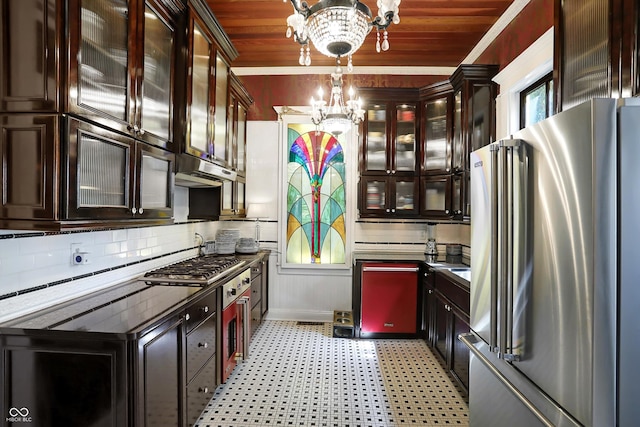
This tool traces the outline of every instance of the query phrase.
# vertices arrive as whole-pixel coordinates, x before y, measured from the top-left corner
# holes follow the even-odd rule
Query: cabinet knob
[[[131,210],[132,213],[135,214],[137,213],[137,210],[134,206]]]
[[[444,213],[449,214],[449,210],[448,209],[444,211],[446,212]]]
[[[386,173],[389,174],[391,173],[391,170],[386,170]]]
[[[185,316],[185,318],[187,321],[190,320],[190,314],[187,313]]]
[[[205,386],[206,387],[201,387],[199,388],[199,392],[206,394],[210,393],[209,392],[209,388]]]
[[[392,211],[390,212],[395,213],[396,209],[394,208],[390,210]]]
[[[433,292],[433,290],[429,289],[428,292],[430,294],[434,293]]]
[[[392,170],[391,173],[394,174],[396,173],[396,170]]]
[[[145,134],[145,130],[142,128],[140,128],[138,132],[140,135],[144,135]]]
[[[198,343],[198,347],[208,348],[208,343],[206,342],[202,343]]]
[[[201,308],[201,309],[204,313],[208,313],[209,309],[208,305]]]
[[[386,212],[389,213],[390,211],[390,209],[386,209]]]
[[[138,209],[138,213],[141,214],[145,211],[144,210],[142,207]]]

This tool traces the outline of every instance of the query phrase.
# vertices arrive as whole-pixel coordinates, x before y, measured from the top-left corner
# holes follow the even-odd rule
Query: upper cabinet
[[[68,82],[68,111],[88,118],[147,142],[171,149],[173,140],[173,86],[176,58],[176,29],[184,7],[179,0],[139,0],[135,1],[119,0],[70,0],[68,15],[69,36],[68,41],[69,61]]]
[[[418,214],[417,194],[418,190],[417,144],[418,114],[417,90],[409,89],[360,89],[361,94],[366,101],[361,144],[360,169],[360,204],[359,209],[361,217],[389,217],[393,218],[414,217]]]

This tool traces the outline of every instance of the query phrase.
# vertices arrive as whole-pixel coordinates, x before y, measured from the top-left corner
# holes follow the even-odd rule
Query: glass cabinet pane
[[[226,149],[227,139],[227,92],[229,72],[228,65],[220,55],[216,55],[215,75],[215,104],[214,121],[215,125],[214,148],[214,154],[216,159],[224,161],[227,157]]]
[[[240,172],[246,172],[246,133],[247,111],[243,105],[239,104],[238,107],[237,134],[237,170]]]
[[[234,147],[236,143],[236,139],[235,114],[236,110],[237,100],[234,94],[230,92],[229,96],[227,110],[227,127],[228,133],[226,137],[227,142],[226,151],[226,155],[225,160],[227,164],[233,168],[236,168],[235,160],[233,155],[234,151]]]
[[[122,121],[127,121],[128,53],[128,2],[124,0],[82,0],[81,5],[80,39],[78,91],[78,103],[103,112]]]
[[[238,210],[237,214],[243,214],[245,210],[245,187],[246,187],[245,183],[241,181],[237,181],[236,184],[236,209]]]
[[[463,157],[462,112],[462,96],[460,91],[455,93],[454,99],[453,122],[454,129],[453,134],[453,139],[452,144],[453,154],[452,166],[454,170],[459,170],[463,169]]]
[[[171,208],[169,184],[170,185],[171,162],[163,158],[158,158],[143,152],[141,162],[141,169],[140,174],[141,186],[140,190],[141,196],[141,207],[145,209],[154,209]]]
[[[386,181],[377,181],[373,180],[366,183],[366,190],[367,188],[365,206],[366,210],[381,210],[385,209],[386,201]]]
[[[429,181],[425,182],[423,198],[424,196],[424,206],[426,211],[433,211],[444,212],[446,209],[446,198],[447,184],[445,180],[440,180],[438,181]]]
[[[386,142],[386,131],[387,127],[386,114],[386,109],[385,105],[374,105],[367,110],[367,131],[366,138],[365,169],[371,171],[382,171],[388,169],[387,163],[386,151],[387,147]]]
[[[191,83],[190,124],[188,128],[189,136],[189,146],[203,153],[211,153],[209,142],[208,128],[209,118],[209,109],[210,81],[209,77],[211,44],[198,24],[194,22],[192,36],[192,58],[191,68],[192,72]]]
[[[232,212],[233,208],[233,182],[229,181],[224,181],[222,184],[222,197],[221,208],[224,213],[228,213]]]
[[[141,128],[146,131],[165,139],[170,139],[171,121],[171,93],[172,81],[171,77],[173,44],[173,30],[150,7],[146,6],[144,17],[144,57],[142,109],[141,114]]]
[[[452,177],[452,195],[451,210],[454,215],[458,215],[462,213],[462,175],[456,175]]]
[[[415,185],[413,181],[396,181],[396,195],[395,206],[396,210],[414,210],[414,191]]]
[[[97,137],[91,134],[80,132],[78,143],[78,208],[85,207],[128,207],[129,203],[128,197],[129,183],[129,165],[130,147],[110,140]]]
[[[409,105],[401,105],[396,108],[396,124],[395,147],[395,165],[393,169],[397,171],[415,171],[415,106]]]
[[[447,142],[447,98],[446,97],[431,101],[425,103],[425,139],[424,146],[425,146],[423,163],[425,170],[430,171],[436,170],[439,171],[448,171],[450,168],[450,155]]]

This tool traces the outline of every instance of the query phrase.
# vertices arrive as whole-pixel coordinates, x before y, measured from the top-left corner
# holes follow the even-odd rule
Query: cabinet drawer
[[[189,306],[186,310],[186,323],[187,333],[216,311],[217,294],[217,290],[214,290],[196,302]]]
[[[188,425],[194,425],[201,413],[213,396],[217,384],[216,375],[216,358],[214,357],[208,361],[204,367],[187,387],[187,409]]]
[[[451,281],[442,274],[440,273],[436,273],[435,286],[439,291],[442,294],[469,316],[470,310],[470,294],[468,290],[464,289],[459,285]]]
[[[251,305],[253,306],[261,300],[262,296],[261,283],[261,281],[258,277],[258,280],[252,280],[251,289]]]
[[[190,380],[205,363],[209,358],[215,354],[216,346],[216,317],[215,314],[190,332],[187,336],[186,354],[187,356],[186,364],[187,372],[187,380]]]
[[[262,271],[262,263],[260,263],[256,265],[252,267],[251,268],[251,278],[252,280],[256,280],[257,277],[261,275]]]

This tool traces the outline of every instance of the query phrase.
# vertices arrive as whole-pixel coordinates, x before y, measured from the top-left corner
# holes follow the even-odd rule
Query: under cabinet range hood
[[[222,181],[235,181],[237,176],[235,171],[225,168],[219,165],[187,154],[178,155],[177,164],[177,169],[175,177],[175,184],[179,186],[188,187],[218,187],[222,185]]]

